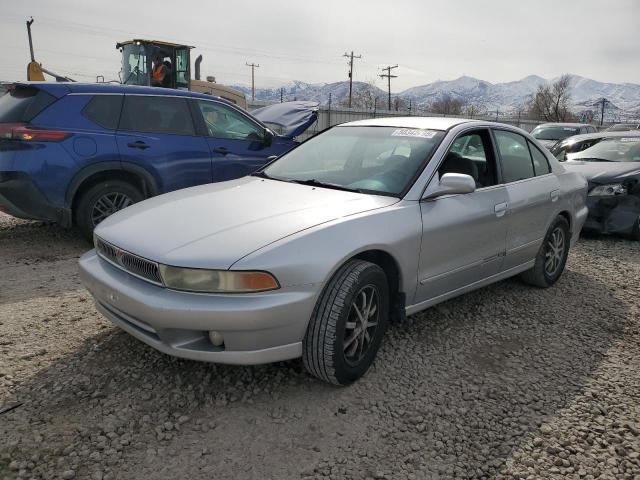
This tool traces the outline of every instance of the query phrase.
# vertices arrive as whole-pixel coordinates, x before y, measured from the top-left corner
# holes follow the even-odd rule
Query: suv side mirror
[[[263,142],[265,147],[267,147],[271,146],[274,138],[274,134],[269,130],[265,128],[264,130],[264,134],[263,138],[264,138]]]
[[[466,194],[474,192],[476,188],[475,180],[470,175],[454,173],[445,173],[436,185],[432,188],[428,188],[423,199],[431,199],[450,194]]]

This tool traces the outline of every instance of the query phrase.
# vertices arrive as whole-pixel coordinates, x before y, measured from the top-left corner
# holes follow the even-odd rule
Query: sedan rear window
[[[578,127],[549,126],[547,127],[542,126],[540,127],[536,127],[531,133],[533,137],[539,140],[561,140],[570,136],[578,134],[580,130]]]
[[[19,86],[10,87],[9,91],[0,98],[0,123],[29,122],[50,105],[55,102],[56,98],[42,90],[34,87],[17,85]]]

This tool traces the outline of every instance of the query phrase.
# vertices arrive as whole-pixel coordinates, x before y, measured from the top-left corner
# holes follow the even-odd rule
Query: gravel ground
[[[0,415],[0,478],[193,479],[384,478],[388,479],[513,478],[640,479],[640,245],[613,238],[582,239],[571,254],[566,273],[554,288],[539,291],[512,279],[458,298],[413,317],[412,325],[391,326],[373,369],[358,383],[348,388],[333,388],[306,375],[299,361],[247,368],[204,364],[170,358],[133,339],[100,317],[77,277],[77,258],[88,246],[73,233],[51,226],[16,220],[0,213],[0,408],[21,401],[20,407]]]

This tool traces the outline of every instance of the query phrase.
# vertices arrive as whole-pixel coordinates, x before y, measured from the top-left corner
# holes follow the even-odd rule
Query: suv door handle
[[[216,153],[223,155],[226,155],[231,152],[226,148],[224,147],[218,147],[213,149],[213,152]]]
[[[494,210],[496,217],[500,217],[504,216],[506,212],[508,207],[508,203],[506,202],[502,202],[504,203],[497,204],[494,206]]]
[[[128,143],[127,146],[131,148],[135,148],[143,150],[151,147],[148,145],[143,141],[138,140],[138,141]]]

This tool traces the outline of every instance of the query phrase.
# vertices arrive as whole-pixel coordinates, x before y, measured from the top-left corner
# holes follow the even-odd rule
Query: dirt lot
[[[363,380],[350,388],[334,388],[305,375],[300,361],[250,368],[210,365],[170,358],[129,337],[100,317],[77,277],[77,257],[89,247],[74,234],[53,226],[15,220],[0,214],[0,408],[20,401],[22,406],[0,415],[0,478],[184,479],[359,478],[413,479],[442,478],[640,478],[640,245],[619,239],[583,239],[571,254],[567,272],[554,288],[539,291],[512,279],[469,294],[415,316],[411,325],[391,327],[375,366]]]

